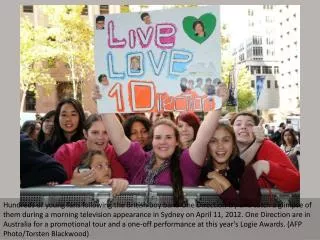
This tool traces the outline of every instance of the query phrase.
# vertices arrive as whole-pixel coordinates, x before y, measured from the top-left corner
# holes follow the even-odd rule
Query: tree
[[[55,80],[51,77],[49,73],[49,69],[46,63],[46,59],[50,56],[54,56],[56,54],[54,48],[48,42],[46,33],[46,29],[39,27],[34,27],[31,22],[27,18],[22,18],[20,25],[20,88],[22,92],[22,98],[20,104],[20,112],[24,111],[23,110],[26,94],[28,91],[37,94],[37,90],[36,86],[41,86],[41,85],[45,87],[50,85],[55,84]]]
[[[237,93],[238,97],[238,110],[241,111],[245,110],[250,107],[251,107],[255,100],[255,95],[254,91],[251,87],[250,79],[251,75],[250,74],[245,66],[243,66],[240,70],[238,74],[237,89],[238,89]]]
[[[53,56],[57,59],[55,60],[64,62],[67,67],[70,71],[66,77],[72,81],[73,91],[73,98],[78,99],[77,91],[82,87],[84,81],[85,81],[92,75],[94,67],[93,48],[93,31],[87,20],[83,19],[81,15],[84,5],[55,5],[53,6],[42,6],[41,8],[48,17],[48,23],[50,27],[47,30],[51,40],[51,43],[55,48],[58,53]]]
[[[227,33],[227,27],[225,24],[222,26],[221,37],[222,61],[221,72],[222,79],[228,86],[230,79],[231,81],[231,76],[235,77],[236,82],[237,96],[238,111],[246,110],[247,108],[251,107],[254,102],[255,98],[254,90],[250,87],[250,80],[251,76],[246,67],[244,66],[235,72],[234,58],[230,53],[229,45],[230,41],[230,37]],[[235,111],[235,107],[227,107],[228,111]]]

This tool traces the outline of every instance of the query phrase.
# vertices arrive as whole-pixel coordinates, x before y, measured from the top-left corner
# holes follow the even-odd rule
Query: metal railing
[[[155,206],[166,207],[172,207],[173,203],[172,188],[168,186],[144,185],[130,185],[126,191],[117,196],[112,196],[111,186],[99,185],[91,185],[82,187],[71,185],[58,185],[53,187],[45,186],[26,188],[20,190],[20,204],[23,206],[41,206],[45,205],[58,206],[101,206],[102,204],[108,207],[151,207]],[[185,200],[185,206],[206,207],[225,207],[218,194],[210,188],[204,187],[184,187],[183,189]],[[284,193],[274,189],[261,189],[261,207],[277,207],[285,205],[294,207],[300,204],[300,192],[290,193]]]

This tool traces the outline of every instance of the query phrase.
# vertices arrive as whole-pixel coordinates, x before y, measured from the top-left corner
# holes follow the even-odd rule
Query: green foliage
[[[239,111],[246,110],[246,109],[251,107],[255,100],[255,96],[253,88],[251,88],[250,76],[251,76],[246,67],[244,67],[239,71],[238,78],[237,86],[238,90],[238,107]]]
[[[94,68],[93,45],[93,30],[90,26],[87,20],[80,16],[85,5],[52,5],[50,6],[41,6],[41,10],[48,16],[48,21],[50,28],[47,28],[48,39],[51,39],[50,44],[54,46],[56,53],[54,57],[56,61],[60,61],[64,63],[70,71],[69,71],[65,79],[69,79],[72,81],[73,87],[74,98],[77,98],[77,89],[82,86],[82,84],[92,73]]]
[[[120,8],[120,13],[129,13],[130,11],[129,5],[121,5]]]
[[[20,25],[20,88],[24,93],[27,91],[35,92],[37,95],[35,84],[39,86],[44,86],[56,83],[55,82],[54,79],[50,76],[49,71],[45,63],[47,58],[55,55],[55,51],[52,47],[48,42],[46,33],[46,29],[42,27],[34,27],[31,22],[27,18],[22,18]]]
[[[246,110],[247,109],[251,107],[254,102],[255,98],[254,91],[251,87],[250,76],[250,74],[245,66],[243,66],[237,73],[235,77],[236,77],[237,83],[236,81],[237,87],[237,93],[238,111]],[[228,85],[229,82],[231,78],[231,75],[233,75],[233,63],[231,57],[225,57],[222,61],[222,76],[223,82],[224,82]],[[229,112],[230,111],[235,111],[235,107],[228,107]]]

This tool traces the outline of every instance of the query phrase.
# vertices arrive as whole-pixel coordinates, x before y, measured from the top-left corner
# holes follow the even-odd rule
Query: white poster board
[[[205,7],[180,8],[142,13],[131,13],[96,16],[95,45],[95,61],[96,81],[103,97],[98,102],[98,109],[100,113],[109,112],[184,111],[207,111],[221,107],[221,99],[215,96],[215,89],[220,77],[220,29],[219,6],[209,6]]]

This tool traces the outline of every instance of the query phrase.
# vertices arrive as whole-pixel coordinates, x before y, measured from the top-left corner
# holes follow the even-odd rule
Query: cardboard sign
[[[206,7],[184,8],[159,11],[153,11],[142,13],[131,13],[96,16],[95,45],[95,58],[96,80],[103,98],[98,101],[98,112],[141,112],[152,111],[156,112],[167,111],[207,111],[221,107],[221,99],[215,95],[215,88],[220,79],[220,29],[219,6],[208,6]]]

